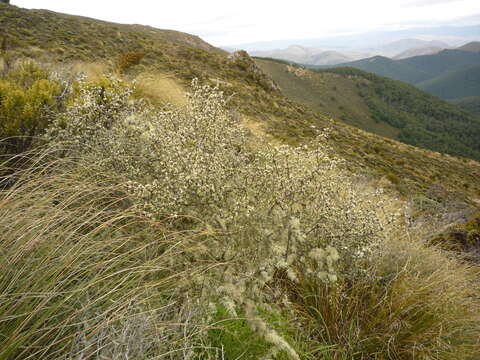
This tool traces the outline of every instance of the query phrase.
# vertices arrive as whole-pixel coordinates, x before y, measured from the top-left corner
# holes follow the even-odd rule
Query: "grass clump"
[[[94,166],[92,160],[63,158],[52,162],[58,154],[50,152],[42,155],[34,169],[14,174],[17,178],[16,184],[0,194],[0,226],[1,232],[0,275],[0,359],[64,359],[95,358],[138,359],[187,348],[190,329],[186,325],[180,330],[188,300],[181,301],[181,281],[203,267],[191,264],[186,268],[180,259],[188,252],[189,234],[172,234],[161,224],[139,216],[132,209],[132,201],[121,185],[123,180]]]
[[[480,304],[477,297],[478,271],[455,261],[436,249],[426,247],[411,240],[384,243],[383,248],[370,263],[371,267],[364,276],[339,281],[335,287],[309,282],[301,282],[296,286],[289,285],[290,298],[310,337],[322,344],[336,344],[328,351],[330,358],[339,359],[474,359],[479,356],[479,343],[478,310]]]
[[[435,245],[438,245],[447,250],[454,251],[466,255],[469,260],[477,263],[479,262],[480,248],[480,213],[475,213],[465,224],[458,224],[451,226],[443,232],[434,236],[429,242]]]

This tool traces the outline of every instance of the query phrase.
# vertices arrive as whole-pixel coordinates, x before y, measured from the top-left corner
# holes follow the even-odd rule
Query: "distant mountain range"
[[[323,65],[333,65],[356,60],[371,56],[370,53],[355,51],[348,51],[326,50],[314,48],[310,48],[298,45],[292,45],[287,48],[265,51],[250,51],[250,55],[254,56],[274,58],[302,64]]]
[[[432,54],[450,47],[449,43],[434,40],[430,41],[415,39],[403,39],[394,42],[388,43],[376,49],[367,51],[342,49],[332,49],[328,50],[316,48],[312,48],[299,45],[292,45],[284,49],[278,49],[262,51],[250,51],[251,56],[266,57],[290,61],[301,64],[316,65],[333,65],[369,58],[375,55],[386,56],[401,59],[421,55]]]
[[[445,49],[441,47],[429,46],[426,47],[417,47],[406,50],[394,56],[393,59],[399,60],[416,56],[435,54]]]
[[[352,67],[412,84],[432,94],[449,100],[460,99],[465,97],[480,96],[480,42],[471,42],[459,48],[442,50],[434,54],[417,56],[397,60],[381,56],[376,56],[355,61],[338,64],[336,67]]]
[[[292,45],[297,45],[305,47],[329,50],[359,50],[379,54],[375,51],[389,43],[400,41],[407,39],[414,39],[423,40],[428,42],[433,40],[447,43],[453,47],[457,47],[463,44],[480,39],[480,25],[473,25],[469,26],[451,26],[419,27],[401,30],[391,31],[378,31],[356,34],[328,36],[321,38],[266,41],[229,45],[225,49],[229,48],[235,50],[243,49],[249,52],[258,51],[269,51],[277,49],[285,49]],[[397,52],[403,51],[409,48],[426,45],[412,45]]]
[[[430,41],[413,38],[403,39],[389,43],[378,48],[377,55],[392,56],[396,56],[406,52],[414,49],[431,48],[445,49],[450,47],[449,43],[443,41],[433,40]]]

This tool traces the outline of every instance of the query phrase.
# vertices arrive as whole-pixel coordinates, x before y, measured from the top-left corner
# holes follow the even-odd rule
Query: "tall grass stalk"
[[[33,166],[8,176],[16,181],[0,194],[0,359],[78,359],[106,357],[121,359],[158,355],[185,346],[190,329],[184,333],[182,315],[188,302],[181,294],[181,281],[204,269],[206,264],[190,264],[186,268],[180,259],[189,251],[189,247],[196,235],[167,231],[161,223],[146,219],[131,210],[131,202],[117,175],[98,171],[92,163],[79,159],[47,160],[56,154],[46,151],[32,160]],[[9,182],[10,178],[3,178],[2,182]]]

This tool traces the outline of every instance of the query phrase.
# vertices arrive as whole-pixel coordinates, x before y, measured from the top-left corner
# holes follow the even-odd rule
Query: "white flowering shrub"
[[[247,133],[228,111],[226,99],[219,90],[193,82],[186,108],[155,110],[140,102],[130,100],[131,88],[111,78],[108,86],[88,86],[81,82],[77,99],[72,106],[53,123],[46,136],[53,145],[65,148],[73,155],[94,157],[105,171],[119,173],[128,180],[124,186],[133,199],[136,210],[154,220],[164,221],[177,229],[205,231],[206,240],[202,241],[188,261],[216,260],[220,265],[209,272],[186,280],[198,286],[205,297],[218,299],[234,315],[239,308],[246,314],[254,328],[273,346],[271,356],[281,350],[294,360],[299,358],[293,349],[256,314],[256,307],[266,305],[283,297],[275,293],[275,280],[284,275],[293,283],[307,279],[332,285],[342,276],[355,275],[362,260],[369,255],[382,236],[382,225],[374,209],[375,194],[360,196],[341,168],[341,162],[328,156],[322,144],[323,133],[312,146],[293,148],[288,146],[268,147],[258,150],[249,150]],[[376,197],[375,206],[382,206]]]

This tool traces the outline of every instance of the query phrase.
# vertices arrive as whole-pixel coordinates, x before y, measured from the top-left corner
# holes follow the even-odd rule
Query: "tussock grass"
[[[131,203],[121,184],[121,179],[105,172],[99,173],[91,161],[84,159],[54,159],[57,153],[45,152],[33,162],[32,168],[14,173],[16,183],[0,194],[0,359],[60,359],[111,358],[120,359],[143,358],[186,348],[191,329],[184,326],[184,315],[189,302],[181,296],[181,281],[202,269],[204,265],[189,264],[186,268],[179,259],[188,252],[188,246],[196,235],[167,232],[162,224],[141,217],[130,209]]]
[[[477,359],[480,355],[480,331],[479,273],[478,268],[465,265],[439,249],[425,247],[419,240],[403,240],[385,241],[376,257],[370,261],[367,275],[351,279],[343,279],[335,287],[304,281],[294,286],[289,282],[290,298],[296,309],[296,315],[302,320],[306,334],[317,343],[333,345],[329,350],[318,352],[329,359]]]

